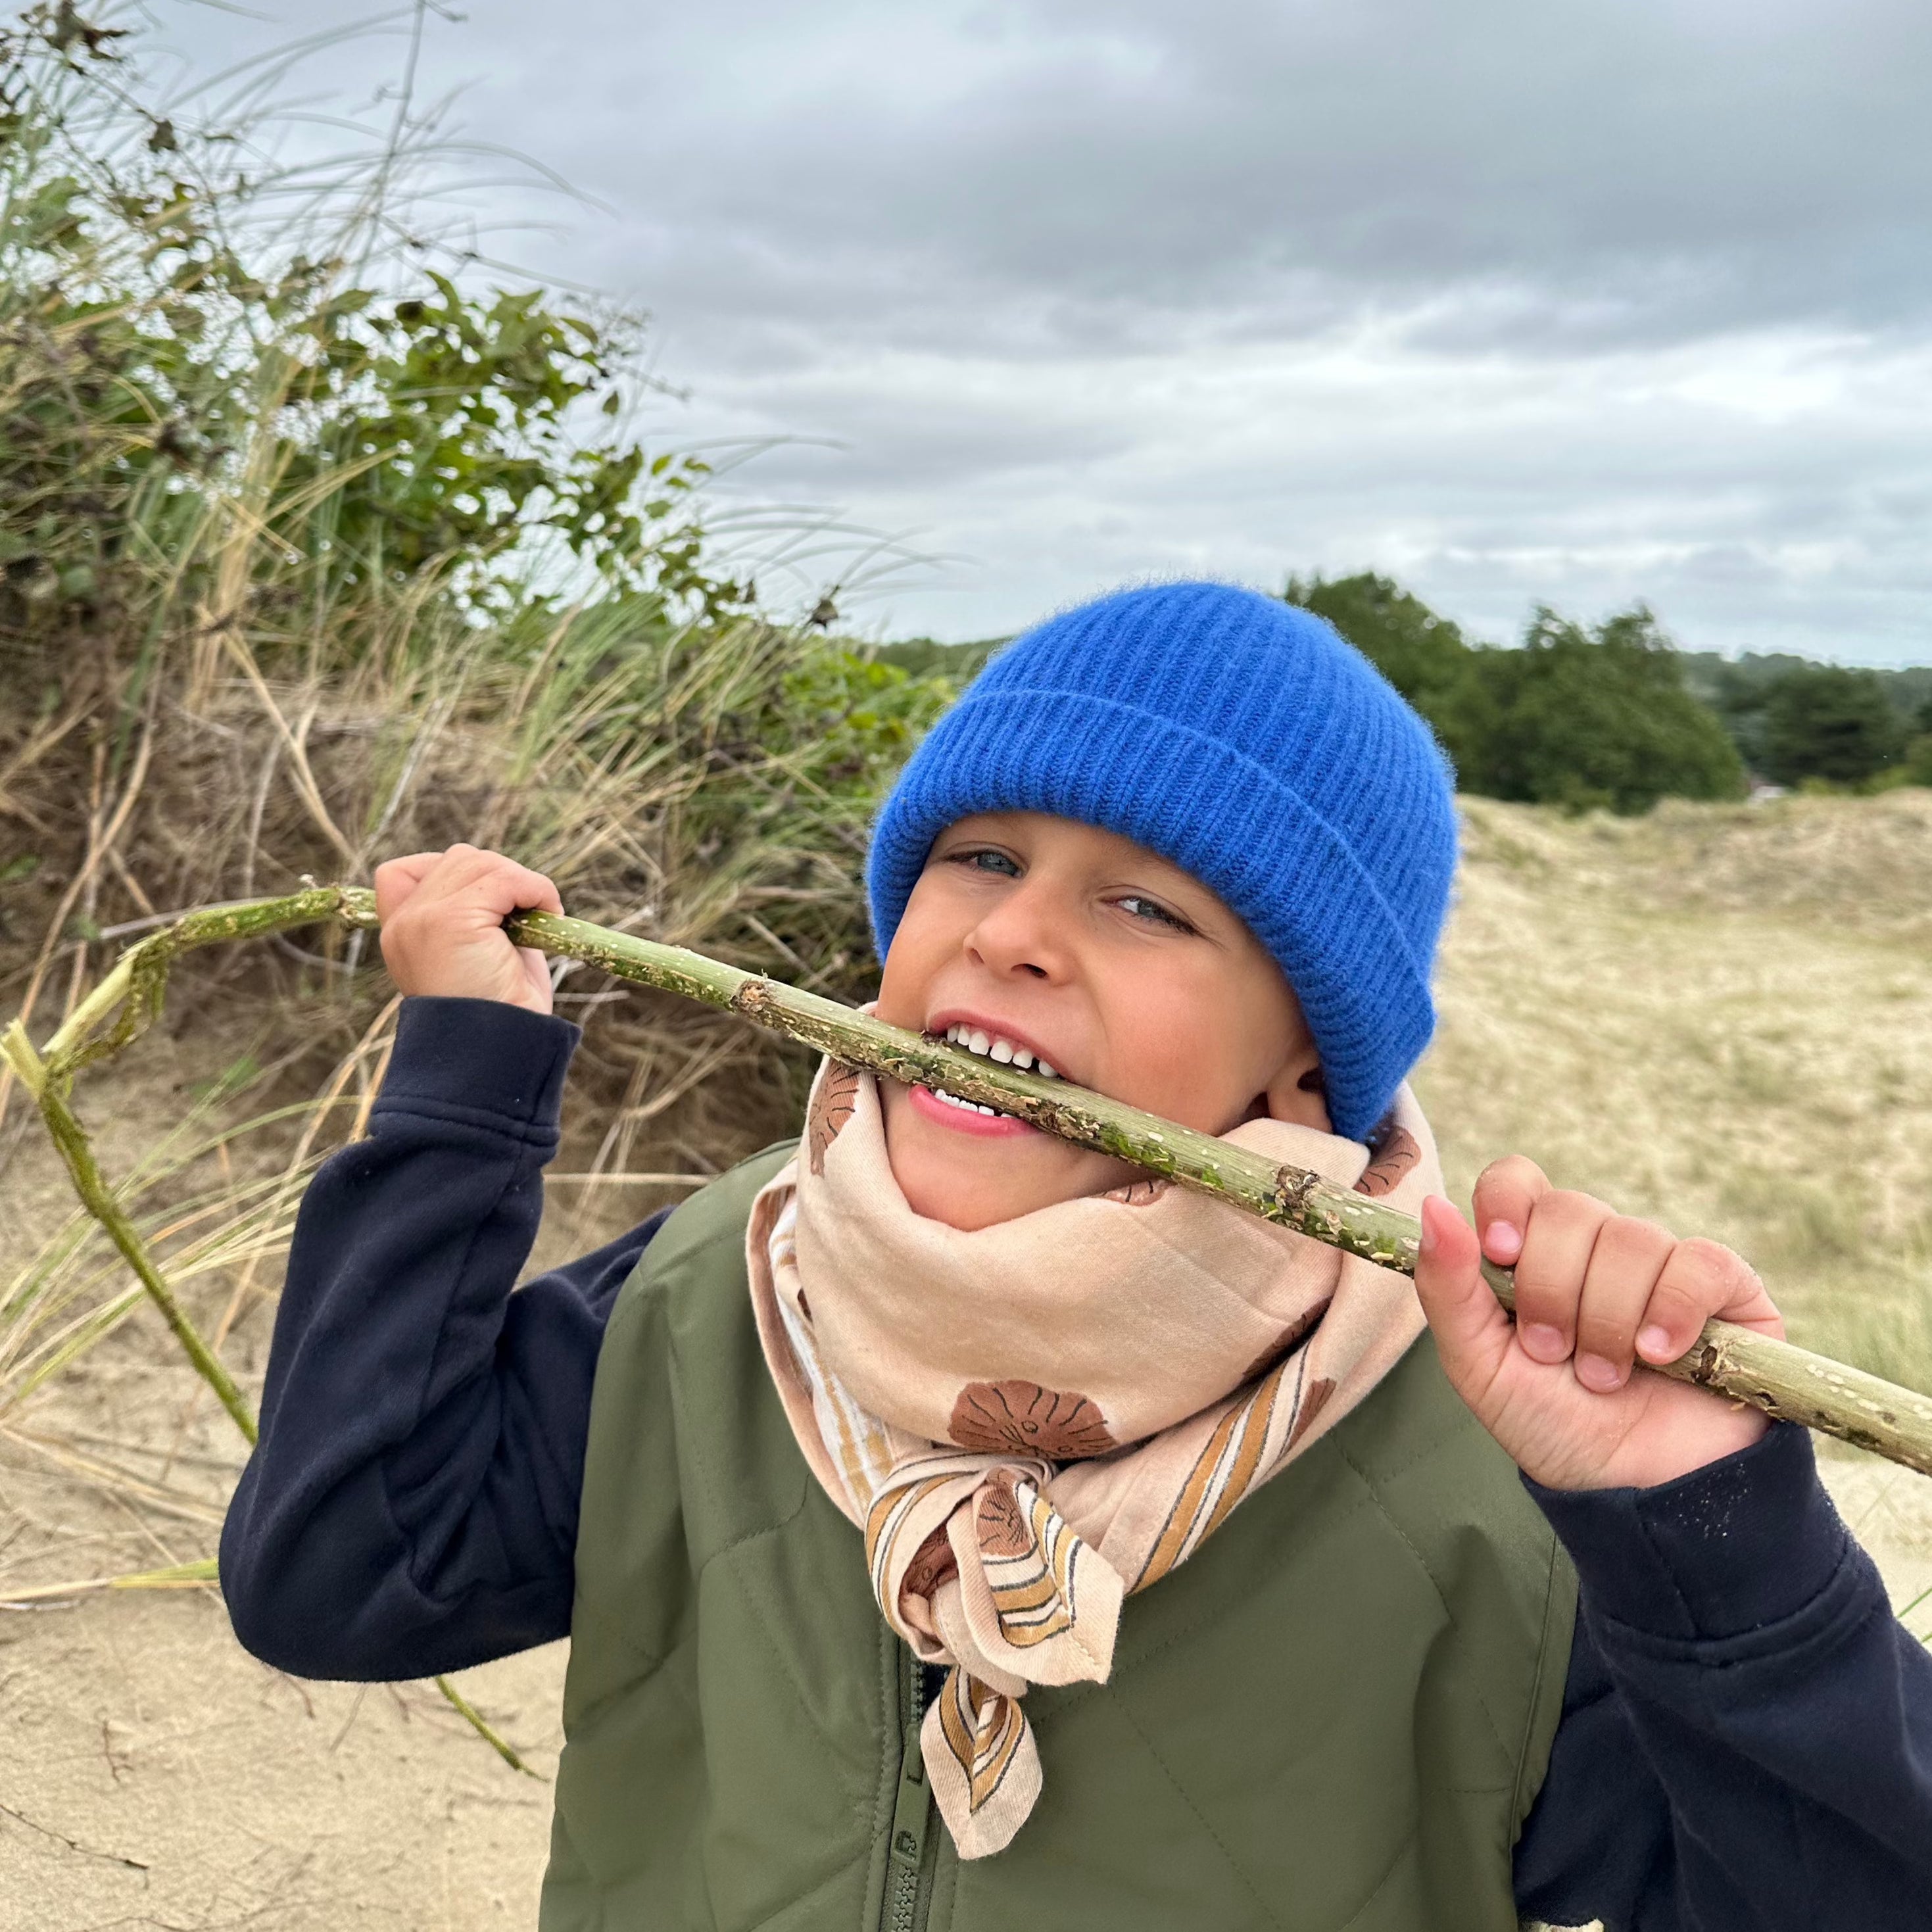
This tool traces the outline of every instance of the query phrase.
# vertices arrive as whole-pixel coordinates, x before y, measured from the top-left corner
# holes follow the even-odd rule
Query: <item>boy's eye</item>
[[[1114,902],[1134,916],[1166,926],[1181,932],[1191,932],[1196,930],[1189,922],[1158,902],[1140,895],[1130,894],[1124,896]]]
[[[970,848],[948,855],[950,862],[974,868],[1007,876],[1019,876],[1020,867],[1008,854],[991,848]]]

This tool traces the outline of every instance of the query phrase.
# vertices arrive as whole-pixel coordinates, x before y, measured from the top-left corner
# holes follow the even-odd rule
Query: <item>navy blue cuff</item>
[[[1817,1477],[1808,1431],[1794,1424],[1776,1423],[1757,1443],[1681,1478],[1652,1487],[1558,1492],[1522,1478],[1574,1562],[1588,1612],[1660,1637],[1684,1642],[1728,1639],[1781,1621],[1816,1600],[1844,1563],[1851,1538]]]
[[[500,1121],[524,1130],[524,1138],[556,1136],[566,1074],[582,1030],[574,1022],[502,1001],[462,997],[416,995],[402,1001],[395,1046],[374,1112],[430,1110],[485,1124]]]

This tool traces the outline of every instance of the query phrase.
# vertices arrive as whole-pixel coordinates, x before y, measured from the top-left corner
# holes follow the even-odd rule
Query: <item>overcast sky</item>
[[[1642,598],[1687,648],[1788,649],[1861,663],[1932,662],[1932,9],[1916,0],[1022,0],[468,1],[466,18],[429,22],[418,98],[461,88],[454,122],[554,166],[604,208],[479,189],[493,220],[537,214],[556,226],[493,234],[496,253],[648,307],[658,370],[690,394],[652,416],[669,440],[788,438],[734,475],[740,495],[824,506],[953,562],[878,585],[852,612],[874,631],[990,635],[1123,580],[1192,572],[1278,587],[1290,571],[1387,570],[1480,636],[1511,637],[1538,601],[1592,619]],[[204,71],[250,50],[380,10],[324,0],[261,0],[269,20],[153,0],[160,39]],[[406,46],[392,33],[324,56],[302,87],[374,118]]]

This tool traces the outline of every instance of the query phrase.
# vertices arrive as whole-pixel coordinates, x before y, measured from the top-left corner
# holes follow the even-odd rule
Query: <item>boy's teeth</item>
[[[945,1103],[964,1111],[970,1111],[989,1117],[996,1117],[999,1111],[990,1106],[973,1102],[960,1098],[943,1089],[934,1088],[932,1090],[938,1099]]]
[[[1036,1058],[1030,1050],[1019,1047],[1001,1036],[993,1036],[963,1024],[956,1023],[946,1028],[944,1036],[946,1042],[1000,1064],[1010,1064],[1022,1070],[1034,1071],[1042,1078],[1052,1078],[1058,1077],[1055,1069],[1043,1058]]]

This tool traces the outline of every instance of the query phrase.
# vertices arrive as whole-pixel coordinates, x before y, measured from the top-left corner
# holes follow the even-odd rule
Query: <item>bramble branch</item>
[[[197,910],[128,950],[90,998],[82,1004],[40,1053],[35,1051],[17,1016],[0,1035],[0,1051],[36,1102],[84,1206],[109,1234],[194,1366],[251,1447],[258,1438],[258,1425],[245,1398],[182,1307],[159,1266],[100,1174],[88,1137],[69,1103],[74,1075],[82,1066],[110,1058],[136,1037],[160,1014],[169,966],[180,952],[220,940],[254,936],[330,916],[334,904],[332,888],[284,898]],[[433,1679],[438,1691],[506,1762],[524,1775],[538,1776],[445,1676]],[[218,1580],[213,1561],[206,1560],[106,1581],[109,1587],[191,1587]],[[98,1038],[89,1038],[95,1027],[118,1007],[113,1028]]]
[[[903,1083],[930,1084],[1016,1115],[1058,1137],[1117,1158],[1400,1273],[1413,1274],[1420,1229],[1414,1219],[1327,1180],[1091,1092],[993,1062],[878,1020],[832,1000],[687,951],[554,914],[526,911],[505,922],[514,942],[722,1009],[840,1060]],[[1684,1357],[1653,1371],[1694,1384],[1932,1474],[1932,1398],[1736,1324],[1712,1321]],[[330,884],[290,895],[198,910],[132,947],[47,1044],[38,1092],[64,1157],[76,1132],[56,1126],[46,1096],[64,1092],[76,1070],[125,1047],[158,1013],[172,961],[190,947],[328,920],[368,929],[378,926],[373,892]],[[1505,1306],[1514,1306],[1511,1273],[1485,1264],[1486,1278]],[[33,1052],[16,1021],[2,1042],[18,1066]],[[96,1174],[83,1199],[107,1198]]]

